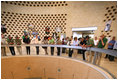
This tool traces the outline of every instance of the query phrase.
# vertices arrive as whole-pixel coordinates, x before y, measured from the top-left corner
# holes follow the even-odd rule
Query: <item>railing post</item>
[[[93,62],[94,66],[96,63],[97,52],[95,52]]]

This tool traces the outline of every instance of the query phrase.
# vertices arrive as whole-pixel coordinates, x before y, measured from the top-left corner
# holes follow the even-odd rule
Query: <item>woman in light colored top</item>
[[[70,45],[73,46],[78,46],[78,42],[77,37],[74,37],[74,41],[71,37],[71,41]],[[69,57],[72,57],[73,52],[75,53],[74,56],[75,57],[77,57],[77,50],[75,49],[69,49]],[[74,50],[75,51],[73,51],[73,50]]]
[[[41,44],[41,41],[38,40],[38,35],[34,36],[31,42],[33,44]],[[36,52],[38,56],[39,54],[39,46],[36,46]]]
[[[70,44],[73,46],[78,46],[78,42],[79,43],[76,36],[75,38],[74,36],[74,41]]]
[[[78,46],[78,42],[79,44],[77,37],[74,37],[74,40],[72,44],[70,45],[74,46]],[[75,54],[73,54],[76,59],[77,55],[78,50],[77,49],[73,49],[73,53]]]

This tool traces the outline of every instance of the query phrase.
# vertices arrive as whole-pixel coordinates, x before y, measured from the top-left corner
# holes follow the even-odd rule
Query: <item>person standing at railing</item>
[[[7,39],[7,41],[9,45],[13,45],[14,43],[14,42],[13,38],[9,35]],[[13,55],[14,57],[15,53],[14,47],[9,47],[10,50],[12,55]]]
[[[2,34],[1,37],[1,45],[5,45],[6,44],[6,40],[4,36],[4,34]],[[5,47],[1,47],[1,54],[2,56],[6,56],[6,48]]]
[[[62,41],[62,45],[67,45],[68,39],[69,37],[65,38],[63,38]],[[62,53],[65,53],[66,49],[67,48],[62,48]]]
[[[46,35],[42,41],[42,44],[48,44],[48,37]],[[45,50],[45,54],[48,55],[47,49],[48,48],[43,46],[41,47]]]
[[[65,45],[68,45],[69,41],[69,37],[66,37]],[[65,49],[65,53],[68,54],[68,50],[70,49],[66,48]],[[63,51],[62,50],[62,52],[63,52]]]
[[[89,47],[93,47],[94,46],[94,42],[93,39],[88,36],[86,36],[86,43],[85,48]],[[91,55],[87,50],[86,53],[87,51],[86,56],[86,61],[90,55],[91,56],[90,59],[91,62],[93,53],[91,50]]]
[[[100,37],[98,42],[97,45],[98,48],[104,48],[108,40],[107,39],[103,33]],[[99,64],[102,56],[102,53],[97,53],[98,64]]]
[[[30,39],[27,34],[26,36],[25,34],[25,36],[23,40],[24,43],[26,44],[30,44]],[[30,46],[26,46],[27,56],[29,54],[30,56]]]
[[[38,39],[38,35],[35,36],[35,34],[33,38],[31,41],[32,44],[41,44],[40,39]],[[39,54],[39,46],[36,46],[36,52],[38,56]]]
[[[100,37],[98,42],[97,45],[98,48],[104,48],[107,42],[107,39],[103,33]]]
[[[62,45],[65,45],[65,42],[63,37],[62,41]],[[62,48],[62,53],[65,53],[65,48]]]
[[[80,46],[83,48],[84,48],[86,44],[86,40],[83,38],[81,38],[81,41],[79,45]],[[87,50],[80,50],[80,53],[83,54],[83,60],[87,60],[85,58],[85,51]]]
[[[16,35],[15,40],[16,45],[21,45],[21,39],[19,39],[18,35]],[[22,50],[21,46],[18,46],[16,47],[20,55],[22,55]]]
[[[70,44],[73,46],[78,46],[78,41],[77,37],[74,37],[74,39],[73,43]],[[78,54],[77,50],[78,49],[73,49],[75,59],[77,56],[77,52]]]
[[[94,42],[95,48],[97,45],[98,41],[97,37],[95,37]]]
[[[67,46],[68,44],[70,47],[73,42],[73,37],[72,35],[68,43],[67,42]],[[69,48],[69,51],[68,56],[71,57],[72,57],[73,49]]]
[[[49,44],[54,45],[54,39],[51,37],[50,36],[49,43]],[[51,55],[54,55],[54,47],[51,47]]]
[[[109,41],[108,45],[108,49],[113,50],[114,45],[116,41],[115,42],[115,37],[114,35],[111,41]],[[114,56],[113,56],[106,54],[105,58],[109,58],[109,61],[114,61]]]
[[[57,38],[57,45],[61,45],[62,43],[59,36]],[[60,56],[60,47],[57,47],[57,56]]]

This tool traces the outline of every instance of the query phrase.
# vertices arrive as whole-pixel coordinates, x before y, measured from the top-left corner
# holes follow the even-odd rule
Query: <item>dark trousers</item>
[[[48,55],[47,48],[48,47],[41,47],[45,50],[45,54]]]
[[[54,47],[51,47],[51,55],[54,55]]]
[[[66,48],[62,48],[62,53],[65,53]]]
[[[10,51],[12,55],[15,55],[14,47],[9,47]]]
[[[39,54],[39,46],[36,46],[36,52],[38,56]]]
[[[80,53],[83,54],[83,60],[87,60],[85,58],[85,51],[87,50],[80,50]]]
[[[78,49],[78,53],[81,54],[81,49]]]
[[[26,46],[27,56],[29,54],[30,56],[30,46]]]
[[[110,61],[114,61],[114,56],[113,56],[106,54],[105,58],[108,58],[109,60]],[[109,48],[107,49],[113,50],[113,48]]]
[[[57,56],[60,56],[60,47],[57,47]]]
[[[68,56],[71,57],[72,57],[73,49],[72,51],[70,47],[69,49],[69,53]]]

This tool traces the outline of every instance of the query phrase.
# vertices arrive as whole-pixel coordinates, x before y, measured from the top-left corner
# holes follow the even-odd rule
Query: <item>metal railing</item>
[[[75,46],[61,45],[53,45],[39,44],[33,44],[25,45],[27,44],[24,44],[20,45],[1,45],[1,47],[14,47],[23,46],[21,47],[25,46],[23,47],[28,46],[33,46],[46,47],[60,47],[60,55],[62,52],[62,48],[76,49],[85,50],[89,52],[90,53],[89,57],[90,55],[90,59],[92,55],[91,52],[94,52],[93,60],[92,61],[90,60],[85,62],[90,62],[88,63],[92,62],[92,64],[99,66],[101,59],[101,57],[99,58],[96,57],[100,56],[102,56],[98,54],[104,54],[102,53],[106,54],[116,57],[117,57],[117,51],[116,50],[112,50],[97,48],[93,47],[83,48],[80,46]],[[97,62],[98,62],[98,63],[97,64]]]
[[[37,46],[50,47],[60,47],[60,49],[63,48],[68,48],[77,49],[81,49],[89,51],[100,52],[98,53],[103,53],[114,56],[115,57],[117,57],[117,51],[113,50],[104,49],[98,48],[93,47],[83,48],[80,46],[75,46],[61,45],[51,45],[37,44],[31,44],[29,45],[23,44],[21,45],[1,45],[1,47],[11,47],[24,46]]]

